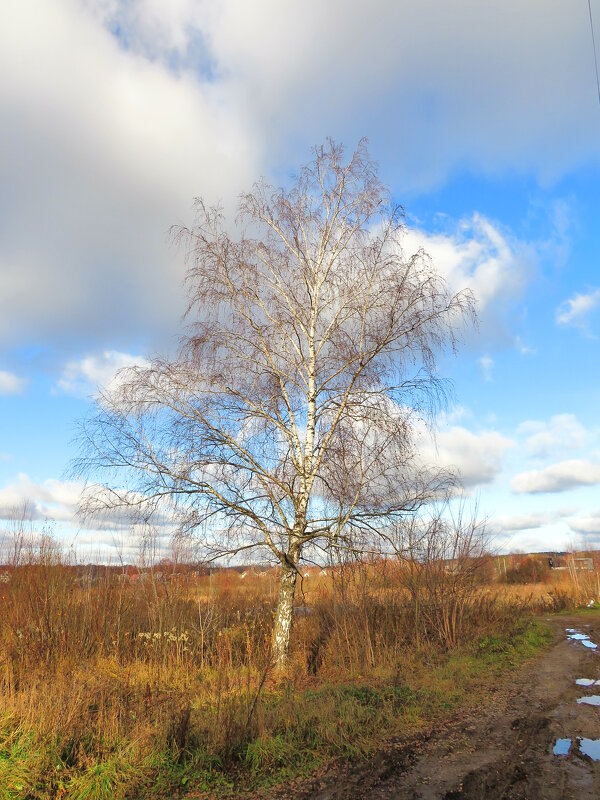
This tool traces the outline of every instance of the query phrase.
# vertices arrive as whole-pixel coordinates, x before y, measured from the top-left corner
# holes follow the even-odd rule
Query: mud
[[[600,679],[600,653],[592,645],[600,642],[600,620],[588,614],[548,620],[555,629],[554,643],[539,659],[521,669],[490,689],[481,706],[462,713],[439,730],[408,740],[397,742],[368,762],[333,766],[326,774],[277,792],[273,796],[281,799],[312,800],[418,800],[568,800],[600,797],[600,709],[580,700],[587,691],[591,699],[596,690],[594,683]]]

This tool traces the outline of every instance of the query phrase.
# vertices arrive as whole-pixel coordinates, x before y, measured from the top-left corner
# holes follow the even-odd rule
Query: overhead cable
[[[588,0],[588,6],[590,25],[592,40],[594,55],[595,70],[597,89],[598,99],[600,105],[600,83],[598,69],[597,53],[596,49],[591,5],[591,0]]]

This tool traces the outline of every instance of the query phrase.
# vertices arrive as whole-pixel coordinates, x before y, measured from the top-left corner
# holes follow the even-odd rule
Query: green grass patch
[[[70,780],[63,793],[70,800],[124,800],[131,792],[139,781],[140,773],[126,752],[114,754],[102,761],[93,764]]]
[[[510,634],[486,635],[465,647],[431,663],[413,664],[412,676],[403,683],[375,683],[367,681],[339,684],[331,683],[297,692],[288,685],[264,695],[261,706],[263,732],[238,748],[235,755],[239,763],[230,762],[211,774],[214,781],[227,775],[234,780],[230,790],[235,797],[247,790],[265,789],[278,782],[309,773],[333,758],[358,758],[366,756],[384,745],[386,741],[424,728],[477,698],[500,676],[537,654],[553,640],[552,630],[545,623],[535,621],[521,624]],[[203,775],[202,788],[224,797],[223,789]]]
[[[0,800],[18,800],[32,796],[38,780],[39,775],[44,766],[44,754],[43,749],[39,747],[34,733],[25,729],[22,725],[14,724],[14,720],[6,715],[0,722]]]

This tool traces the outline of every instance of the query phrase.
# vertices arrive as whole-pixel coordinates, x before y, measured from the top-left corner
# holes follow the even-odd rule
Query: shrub
[[[550,572],[550,568],[546,559],[532,557],[528,556],[521,559],[512,567],[506,571],[505,579],[507,583],[514,584],[527,584],[544,582],[549,578]]]

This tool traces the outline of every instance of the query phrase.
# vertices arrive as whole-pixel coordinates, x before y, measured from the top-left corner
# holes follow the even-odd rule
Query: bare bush
[[[468,518],[462,505],[454,515],[449,504],[444,504],[441,508],[421,516],[408,518],[396,531],[391,541],[402,566],[398,575],[399,582],[407,590],[410,600],[413,627],[417,645],[423,640],[436,640],[448,647],[454,646],[460,641],[467,614],[472,605],[474,597],[488,570],[488,542],[484,524],[478,521],[475,514]]]

